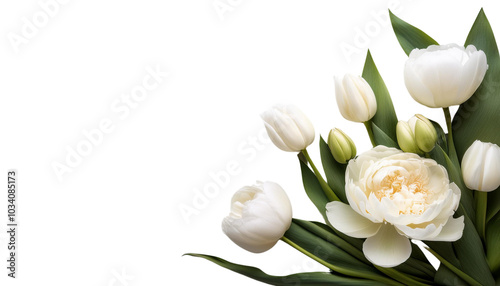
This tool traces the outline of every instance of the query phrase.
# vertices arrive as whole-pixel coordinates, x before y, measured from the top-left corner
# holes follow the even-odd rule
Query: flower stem
[[[373,131],[371,121],[367,121],[365,122],[364,123],[364,124],[368,133],[369,137],[373,147],[377,146],[376,145],[375,140],[374,142],[374,138]]]
[[[460,168],[460,164],[459,166],[458,158],[454,144],[452,130],[451,114],[450,113],[449,107],[444,107],[446,108],[443,108],[444,113],[448,132],[448,149],[449,156],[452,162],[456,165],[459,170]]]
[[[311,166],[323,190],[329,201],[341,201],[338,197],[333,191],[324,179],[319,171],[316,167],[308,153],[307,149],[305,149],[301,151]]]
[[[316,256],[305,249],[301,247],[289,239],[283,236],[281,239],[283,241],[304,254],[309,257],[326,267],[338,273],[350,276],[355,277],[378,281],[387,285],[393,285],[398,286],[403,285],[391,279],[379,276],[366,274],[364,272],[353,269],[346,268],[339,266],[334,265]]]
[[[486,217],[487,201],[487,197],[488,193],[486,192],[477,191],[475,192],[476,214],[476,226],[478,233],[483,240],[485,239],[485,231]]]

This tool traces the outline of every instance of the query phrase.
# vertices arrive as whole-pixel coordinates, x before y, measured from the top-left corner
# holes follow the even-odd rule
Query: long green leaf
[[[437,133],[437,140],[436,144],[439,145],[448,155],[448,150],[447,135],[443,130],[441,126],[437,122],[430,120],[430,121],[433,125]]]
[[[402,20],[389,11],[391,21],[393,29],[398,40],[405,53],[409,55],[412,50],[416,48],[424,49],[431,45],[439,45],[435,40],[419,29],[413,26]]]
[[[377,106],[377,112],[371,120],[371,122],[378,126],[392,141],[397,142],[396,131],[396,126],[398,121],[390,95],[384,82],[372,58],[370,51],[368,51],[363,71],[362,76],[369,84],[373,90],[376,98]]]
[[[187,255],[206,259],[220,266],[253,279],[265,283],[272,285],[285,286],[295,285],[308,286],[312,286],[321,285],[325,286],[330,285],[355,285],[378,286],[384,285],[383,283],[361,279],[348,278],[324,272],[315,272],[301,273],[284,276],[272,276],[255,267],[232,263],[223,259],[213,256],[201,254],[187,253]],[[216,281],[216,277],[214,277],[212,281]]]
[[[495,190],[491,192],[488,193],[488,199],[487,204],[488,202],[487,209],[487,221],[491,220],[492,218],[500,212],[500,187]]]
[[[497,123],[500,122],[500,57],[495,38],[489,22],[482,8],[473,25],[464,45],[473,45],[479,50],[484,51],[487,57],[488,70],[482,83],[471,98],[462,104],[460,106],[453,120],[453,132],[455,145],[459,158],[461,158],[469,146],[476,140],[494,143],[500,146],[500,130]]]
[[[483,284],[481,284],[473,278],[466,273],[464,272],[442,257],[436,252],[429,248],[427,249],[443,264],[451,271],[462,279],[467,282],[467,285],[476,286],[480,286]],[[450,285],[458,285],[455,283],[459,281],[456,280]],[[457,284],[460,285],[466,285],[464,284]],[[448,286],[448,283],[444,284]]]
[[[500,214],[494,217],[487,225],[486,234],[486,241],[487,259],[491,269],[493,273],[500,272],[500,240],[498,239],[500,236]],[[495,273],[498,275],[499,273]]]
[[[432,152],[430,152],[431,157],[438,163],[443,166],[446,167],[450,181],[455,183],[459,187],[461,191],[461,197],[460,201],[468,217],[474,220],[475,216],[472,191],[468,189],[463,181],[462,176],[460,172],[446,153],[439,145],[437,145]]]
[[[352,244],[348,242],[341,237],[335,232],[333,228],[325,224],[318,222],[313,222],[302,220],[297,219],[293,219],[293,222],[298,225],[315,235],[331,243],[352,255],[354,257],[368,265],[372,265],[365,257],[361,250],[363,241],[362,239],[354,239]]]
[[[462,270],[484,286],[495,285],[495,282],[488,265],[482,242],[473,223],[465,213],[459,208],[456,215],[464,215],[465,219],[464,221],[465,225],[462,238],[453,243],[456,254],[461,263]]]
[[[398,144],[392,139],[381,129],[373,122],[371,122],[373,132],[374,140],[377,146],[378,145],[383,145],[389,147],[399,148]]]
[[[389,285],[400,285],[397,282],[387,277],[382,274],[372,266],[367,265],[335,245],[310,232],[293,221],[291,226],[283,236],[283,240],[310,257],[328,267],[335,272],[344,275],[353,277],[373,280],[385,283]]]
[[[450,263],[456,268],[461,269],[461,265],[453,249],[453,245],[448,242],[425,241],[425,243],[435,252],[444,259]],[[441,285],[467,285],[462,279],[445,265],[446,264],[441,263],[436,273],[435,278],[435,282]]]
[[[299,160],[301,168],[303,184],[305,190],[307,195],[319,211],[323,217],[325,221],[327,221],[326,212],[326,205],[329,201],[324,192],[317,178],[313,172],[303,161]]]
[[[334,158],[330,150],[328,145],[321,136],[320,139],[320,149],[321,159],[323,167],[327,180],[328,184],[342,202],[347,203],[347,200],[345,192],[345,177],[346,165],[338,163]]]

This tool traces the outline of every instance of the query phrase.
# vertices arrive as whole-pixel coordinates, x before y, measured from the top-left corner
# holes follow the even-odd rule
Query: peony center
[[[389,199],[399,208],[399,214],[412,214],[421,215],[425,210],[427,205],[426,202],[427,198],[430,194],[429,190],[425,187],[427,182],[420,176],[397,169],[386,173],[384,177],[379,182],[378,188],[375,189],[374,193],[380,202],[384,197]]]

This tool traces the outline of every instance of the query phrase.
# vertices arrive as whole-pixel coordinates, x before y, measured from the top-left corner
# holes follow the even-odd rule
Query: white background
[[[403,85],[402,70],[406,58],[387,21],[387,8],[391,7],[397,15],[425,31],[441,43],[463,43],[480,8],[484,7],[495,31],[500,32],[498,5],[491,1],[333,1],[329,0],[297,1],[208,0],[204,1],[59,1],[1,1],[0,6],[0,127],[1,133],[0,166],[5,179],[7,168],[19,170],[19,233],[18,280],[10,279],[4,266],[0,267],[0,285],[19,285],[260,285],[254,281],[197,258],[181,256],[187,252],[213,254],[234,262],[257,266],[269,273],[277,275],[323,269],[281,242],[268,252],[261,254],[248,253],[232,243],[220,230],[221,219],[228,213],[230,197],[239,188],[259,180],[272,180],[282,185],[291,198],[295,217],[318,221],[320,217],[304,193],[296,155],[280,151],[260,135],[263,126],[258,114],[275,103],[292,103],[298,105],[314,124],[318,135],[327,136],[329,129],[339,126],[354,139],[361,153],[370,147],[364,126],[343,120],[335,106],[333,76],[348,72],[360,74],[368,47],[390,91],[400,119],[407,120],[417,112],[444,123],[441,111],[427,109],[413,102]],[[2,230],[6,222],[6,179],[2,180],[0,210]],[[145,78],[149,90],[125,107],[125,97],[141,90]],[[6,233],[0,232],[0,261],[7,260]],[[148,69],[168,73],[156,82],[148,76]],[[103,120],[110,124],[101,138],[95,134]],[[308,150],[319,165],[317,140]],[[87,153],[78,160],[71,153],[79,148]],[[225,175],[228,164],[238,166],[232,175]],[[200,200],[202,190],[209,191],[210,199]],[[94,144],[84,137],[87,132],[94,133]],[[190,209],[192,213],[183,215],[181,209]],[[67,156],[73,158],[68,167]],[[53,169],[58,165],[59,177]]]

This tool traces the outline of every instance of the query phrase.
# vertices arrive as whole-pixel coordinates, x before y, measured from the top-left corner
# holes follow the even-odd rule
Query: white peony
[[[460,190],[454,183],[450,183],[448,177],[446,169],[431,159],[424,159],[413,153],[405,153],[397,149],[383,146],[377,146],[349,162],[346,173],[346,181],[345,190],[349,205],[336,201],[327,204],[327,217],[332,226],[347,235],[358,238],[367,238],[363,245],[363,251],[368,260],[377,265],[384,267],[394,267],[406,261],[411,256],[411,244],[409,239],[413,239],[433,241],[455,241],[461,238],[464,226],[464,217],[452,218],[460,202]]]

